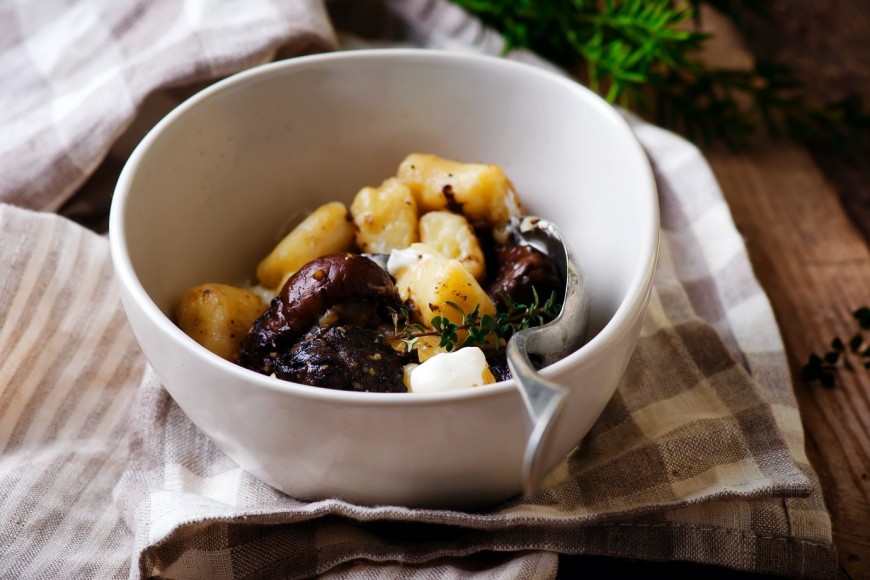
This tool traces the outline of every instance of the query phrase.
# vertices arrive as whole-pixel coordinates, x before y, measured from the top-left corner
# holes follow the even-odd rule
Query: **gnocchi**
[[[507,223],[510,218],[522,215],[522,206],[513,186],[499,166],[492,164],[463,163],[441,158],[434,155],[414,153],[407,156],[399,166],[397,177],[409,187],[417,200],[422,212],[441,210],[458,210],[474,225],[482,224],[494,228],[497,234]]]
[[[338,201],[321,205],[289,232],[256,267],[257,292],[224,284],[204,284],[190,289],[181,299],[175,311],[178,326],[211,352],[255,371],[306,384],[349,390],[390,392],[447,390],[491,383],[511,376],[503,354],[503,333],[494,326],[470,334],[464,315],[474,312],[493,321],[505,299],[535,293],[531,287],[548,290],[553,286],[555,266],[550,258],[528,247],[509,245],[505,226],[510,218],[521,215],[523,209],[511,183],[497,165],[459,162],[414,152],[400,163],[396,175],[375,186],[358,189],[349,207]],[[470,337],[483,348],[442,346],[444,320],[453,325],[453,346]],[[400,310],[405,324],[421,330],[413,338],[389,332],[397,328]],[[259,296],[273,297],[268,307]],[[389,254],[385,264],[377,257]]]
[[[264,258],[257,267],[256,274],[261,286],[278,289],[279,285],[290,275],[312,260],[322,255],[350,250],[352,246],[355,234],[346,206],[340,202],[331,202],[319,207],[282,239],[269,255]]]
[[[388,179],[379,188],[365,187],[358,192],[350,208],[356,230],[356,244],[363,252],[388,254],[391,250],[405,248],[418,241],[418,215],[417,204],[408,187],[397,179]]]
[[[471,312],[477,307],[480,314],[494,316],[496,312],[495,304],[472,275],[459,261],[444,256],[425,244],[413,244],[408,250],[412,257],[405,266],[394,268],[387,266],[394,275],[400,298],[411,303],[420,323],[427,327],[432,328],[431,321],[435,316],[445,317],[455,324],[462,324],[463,312]],[[459,337],[460,342],[467,336],[467,332],[460,330]],[[456,309],[454,305],[459,307],[462,312]]]
[[[445,257],[458,260],[472,276],[479,281],[483,281],[486,275],[485,260],[480,244],[472,226],[464,216],[445,211],[432,211],[422,216],[419,221],[420,241],[429,246]]]
[[[232,361],[237,360],[240,343],[249,331],[254,321],[266,310],[266,306],[257,294],[245,289],[223,284],[202,284],[189,289],[180,300],[175,313],[179,327],[201,345],[225,359]]]

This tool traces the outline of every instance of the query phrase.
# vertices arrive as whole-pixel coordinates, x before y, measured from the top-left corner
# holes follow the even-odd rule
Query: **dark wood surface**
[[[837,195],[806,149],[780,145],[739,155],[708,152],[708,156],[731,208],[737,227],[744,236],[755,272],[769,297],[782,332],[806,434],[808,455],[820,478],[825,498],[832,517],[834,535],[843,571],[853,578],[865,578],[870,570],[870,392],[870,378],[857,360],[855,370],[838,372],[836,387],[827,390],[816,384],[803,384],[799,371],[811,352],[824,352],[834,335],[848,339],[857,329],[850,312],[870,299],[870,256],[866,242],[848,218]]]
[[[870,0],[828,0],[820,2],[801,0],[769,0],[769,18],[765,19],[751,12],[745,14],[744,36],[749,47],[754,53],[771,56],[788,65],[803,84],[807,95],[815,100],[832,101],[852,95],[861,95],[870,107]],[[833,149],[829,143],[811,143],[808,149],[827,180],[837,191],[847,213],[865,239],[870,239],[870,135],[866,130],[859,138],[859,145],[852,154]]]
[[[870,140],[866,133],[859,136],[858,147],[851,152],[838,150],[827,143],[811,143],[807,148],[781,143],[762,143],[753,151],[737,155],[708,150],[708,157],[721,184],[739,230],[744,235],[755,272],[769,296],[785,342],[807,440],[807,454],[818,473],[831,516],[842,578],[870,578],[870,373],[861,367],[861,359],[852,359],[854,370],[842,369],[832,390],[800,381],[800,369],[812,352],[823,353],[835,335],[847,340],[858,330],[850,312],[870,302]],[[771,20],[749,16],[743,37],[748,51],[771,55],[791,66],[811,97],[823,100],[838,99],[851,94],[861,95],[870,106],[870,2],[863,0],[808,2],[804,0],[774,0],[769,3]]]
[[[731,208],[735,223],[745,240],[755,273],[768,295],[782,333],[805,431],[808,457],[819,475],[832,522],[834,541],[839,555],[839,578],[870,579],[870,372],[861,367],[861,359],[853,359],[854,370],[840,370],[835,388],[827,389],[801,381],[800,370],[812,352],[824,353],[835,335],[847,341],[858,329],[851,314],[854,309],[870,303],[870,139],[864,134],[856,150],[846,154],[820,142],[802,146],[760,138],[750,150],[736,153],[713,147],[703,148]],[[703,25],[716,35],[708,53],[709,61],[726,66],[747,66],[755,54],[771,55],[791,66],[814,99],[834,99],[857,93],[870,105],[870,0],[840,0],[821,2],[802,0],[770,0],[770,20],[748,13],[741,32],[722,16],[705,11]],[[602,558],[563,558],[559,577],[576,577],[595,570],[641,577],[708,577],[713,578],[760,577],[681,562],[659,563],[619,561]]]

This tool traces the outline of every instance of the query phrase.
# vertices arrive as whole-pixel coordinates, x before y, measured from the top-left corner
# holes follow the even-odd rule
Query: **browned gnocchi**
[[[462,341],[469,333],[462,327],[465,313],[495,317],[505,290],[531,292],[524,280],[547,281],[551,271],[539,266],[549,258],[536,256],[523,271],[500,262],[501,256],[526,256],[530,251],[506,253],[508,220],[522,214],[522,206],[511,182],[497,165],[459,162],[417,152],[403,159],[395,175],[378,186],[361,187],[348,207],[337,201],[319,206],[288,234],[256,265],[256,289],[272,298],[269,308],[249,289],[221,284],[206,284],[190,289],[180,300],[176,313],[178,326],[212,352],[256,371],[303,384],[356,391],[437,391],[485,384],[510,377],[499,348],[505,341],[489,330],[482,332],[479,351],[448,358],[451,345],[437,338],[437,329],[447,322],[457,326],[455,340]],[[394,332],[399,311],[420,333],[414,340],[398,339]],[[510,278],[514,271],[524,272],[521,281]]]
[[[197,286],[188,290],[178,303],[175,313],[178,325],[187,334],[204,347],[225,359],[233,361],[237,359],[240,344],[251,328],[255,320],[266,310],[266,306],[257,294],[249,290],[224,284],[209,283]]]
[[[405,248],[418,241],[418,219],[419,215],[416,201],[407,185],[396,179],[392,178],[387,180],[379,187],[364,187],[356,195],[350,208],[356,230],[355,237],[356,244],[364,253],[389,254],[391,250]]]

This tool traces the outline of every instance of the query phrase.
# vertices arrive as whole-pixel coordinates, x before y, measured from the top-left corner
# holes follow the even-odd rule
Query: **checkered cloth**
[[[131,122],[145,99],[156,90],[214,79],[273,59],[279,49],[296,54],[334,49],[334,34],[320,0],[246,0],[243,9],[235,2],[214,0],[186,1],[167,0],[139,1],[89,0],[70,3],[47,0],[12,0],[0,4],[0,192],[0,201],[38,210],[58,210],[90,177]]]
[[[549,477],[549,487],[538,495],[475,512],[359,506],[336,500],[302,502],[274,490],[241,470],[188,421],[147,367],[121,312],[105,238],[56,215],[0,204],[0,394],[0,578],[149,577],[196,578],[287,577],[552,578],[560,554],[593,554],[657,560],[684,560],[797,577],[831,577],[837,567],[830,526],[816,478],[804,454],[803,433],[776,324],[710,169],[696,149],[673,134],[631,119],[656,171],[662,210],[662,248],[653,296],[637,348],[618,391],[582,445]],[[280,45],[288,54],[331,47],[335,37],[321,7],[313,2],[251,1],[241,11],[219,2],[152,3],[84,2],[70,6],[42,0],[0,6],[0,109],[0,199],[38,209],[79,208],[82,217],[103,207],[92,181],[79,189],[105,155],[123,155],[117,140],[146,94],[155,89],[216,77],[272,58]],[[391,1],[377,13],[375,35],[391,44],[398,38],[418,45],[498,53],[502,40],[444,0]],[[360,4],[333,4],[337,23],[346,22]],[[541,63],[527,52],[517,57]]]

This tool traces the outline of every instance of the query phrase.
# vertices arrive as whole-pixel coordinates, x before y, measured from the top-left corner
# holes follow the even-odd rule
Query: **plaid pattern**
[[[0,284],[0,380],[0,522],[0,578],[114,577],[127,568],[133,541],[111,499],[111,492],[130,456],[125,444],[135,387],[144,370],[145,362],[121,311],[106,240],[61,218],[0,205],[0,270],[5,274]]]
[[[250,0],[241,5],[225,0],[155,0],[150,2],[91,0],[69,3],[46,0],[13,0],[0,4],[0,140],[0,201],[40,210],[57,210],[86,181],[133,119],[138,108],[149,94],[158,89],[214,79],[271,60],[280,47],[295,54],[333,49],[334,33],[319,0]]]
[[[557,553],[605,555],[660,560],[678,559],[797,577],[830,577],[837,567],[830,526],[816,478],[804,454],[803,433],[776,324],[714,178],[699,152],[679,137],[631,119],[656,171],[662,210],[662,247],[654,292],[638,346],[616,395],[579,449],[549,477],[549,488],[529,500],[518,499],[478,512],[358,506],[335,500],[303,502],[287,497],[246,474],[196,430],[146,368],[119,306],[105,239],[61,218],[0,205],[0,353],[0,463],[0,577],[305,577],[401,577],[550,578],[556,573]],[[392,43],[398,37],[426,46],[498,53],[502,39],[442,0],[388,2],[390,12],[399,18],[378,35]],[[41,156],[6,140],[8,119],[2,119],[0,198],[44,208],[56,207],[94,167],[43,175],[30,183],[3,155],[16,156],[21,166]],[[39,68],[16,52],[49,23],[70,22],[68,11],[90,11],[87,3],[32,15],[38,2],[0,6],[14,12],[21,29],[11,36],[0,33],[0,54],[33,76],[64,70],[77,79],[76,63]],[[237,55],[234,64],[209,69],[202,79],[265,59],[261,30],[232,18],[225,36],[215,35],[203,51]],[[318,6],[295,3],[298,13],[269,46],[283,44],[295,34],[329,45],[328,26]],[[57,150],[81,160],[95,150],[94,165],[117,134],[93,129],[87,138],[101,146],[78,148],[74,139]],[[119,17],[113,30],[132,29],[147,39],[149,19],[175,13],[157,3],[147,18]],[[81,129],[97,107],[82,107],[73,124]],[[170,59],[174,67],[194,66],[185,53]],[[165,76],[151,71],[152,88],[168,84]],[[131,36],[124,55],[141,46]],[[54,136],[71,132],[47,123]],[[516,57],[540,63],[532,54],[521,53]],[[205,20],[217,26],[219,9]],[[265,7],[248,15],[275,15]],[[11,25],[0,13],[0,27]]]

